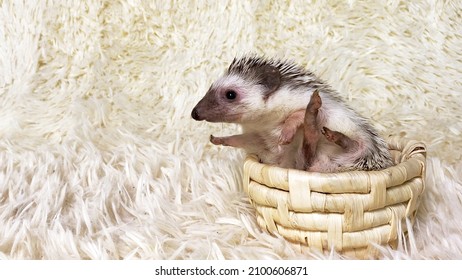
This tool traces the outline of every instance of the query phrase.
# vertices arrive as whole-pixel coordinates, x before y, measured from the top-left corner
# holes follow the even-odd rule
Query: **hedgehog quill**
[[[210,136],[210,141],[214,144],[242,148],[248,153],[257,155],[261,162],[285,168],[292,168],[316,172],[334,172],[356,170],[379,170],[392,165],[392,159],[386,143],[364,117],[361,116],[341,100],[337,92],[310,72],[292,62],[255,56],[246,56],[239,58],[235,58],[223,76],[217,79],[191,112],[192,118],[199,121],[235,123],[242,125],[243,134],[220,137]]]

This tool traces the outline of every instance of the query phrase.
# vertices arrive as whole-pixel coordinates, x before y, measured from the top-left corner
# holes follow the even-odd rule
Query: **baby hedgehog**
[[[191,115],[193,119],[200,121],[236,123],[242,126],[243,134],[221,137],[209,136],[212,144],[243,148],[248,153],[257,155],[261,162],[286,168],[293,168],[316,172],[331,172],[355,170],[379,170],[392,165],[392,160],[386,143],[365,119],[349,107],[341,100],[336,92],[310,72],[291,62],[254,56],[245,56],[241,58],[235,58],[224,75],[214,82],[205,95],[193,109]]]

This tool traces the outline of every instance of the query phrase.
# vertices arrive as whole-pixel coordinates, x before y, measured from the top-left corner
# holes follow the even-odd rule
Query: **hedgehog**
[[[271,59],[254,55],[247,55],[233,60],[225,73],[214,82],[203,97],[192,110],[191,115],[194,120],[212,122],[235,123],[242,127],[242,134],[219,137],[210,134],[210,140],[212,144],[242,148],[249,154],[256,154],[262,163],[278,166],[284,168],[291,168],[315,172],[335,172],[357,170],[380,170],[392,166],[392,158],[385,141],[372,126],[367,119],[361,116],[343,101],[335,90],[311,72],[291,61],[278,59]]]

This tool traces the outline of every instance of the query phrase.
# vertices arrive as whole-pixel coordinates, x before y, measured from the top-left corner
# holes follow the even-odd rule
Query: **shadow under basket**
[[[256,210],[257,220],[260,227],[270,232],[276,232],[290,241],[301,244],[301,248],[329,251],[333,249],[342,254],[358,258],[377,258],[379,254],[372,244],[396,246],[400,228],[403,233],[407,232],[405,218],[413,224],[421,195],[424,190],[426,147],[422,142],[396,137],[392,137],[387,140],[395,165],[381,171],[357,171],[333,173],[320,173],[281,168],[260,163],[256,156],[250,154],[246,159],[244,165],[244,189]]]

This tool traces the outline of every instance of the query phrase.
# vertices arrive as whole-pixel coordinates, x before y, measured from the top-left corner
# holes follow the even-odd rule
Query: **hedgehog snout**
[[[194,108],[191,113],[191,117],[195,120],[200,121],[204,119],[202,118],[201,118],[198,112],[197,108]]]

